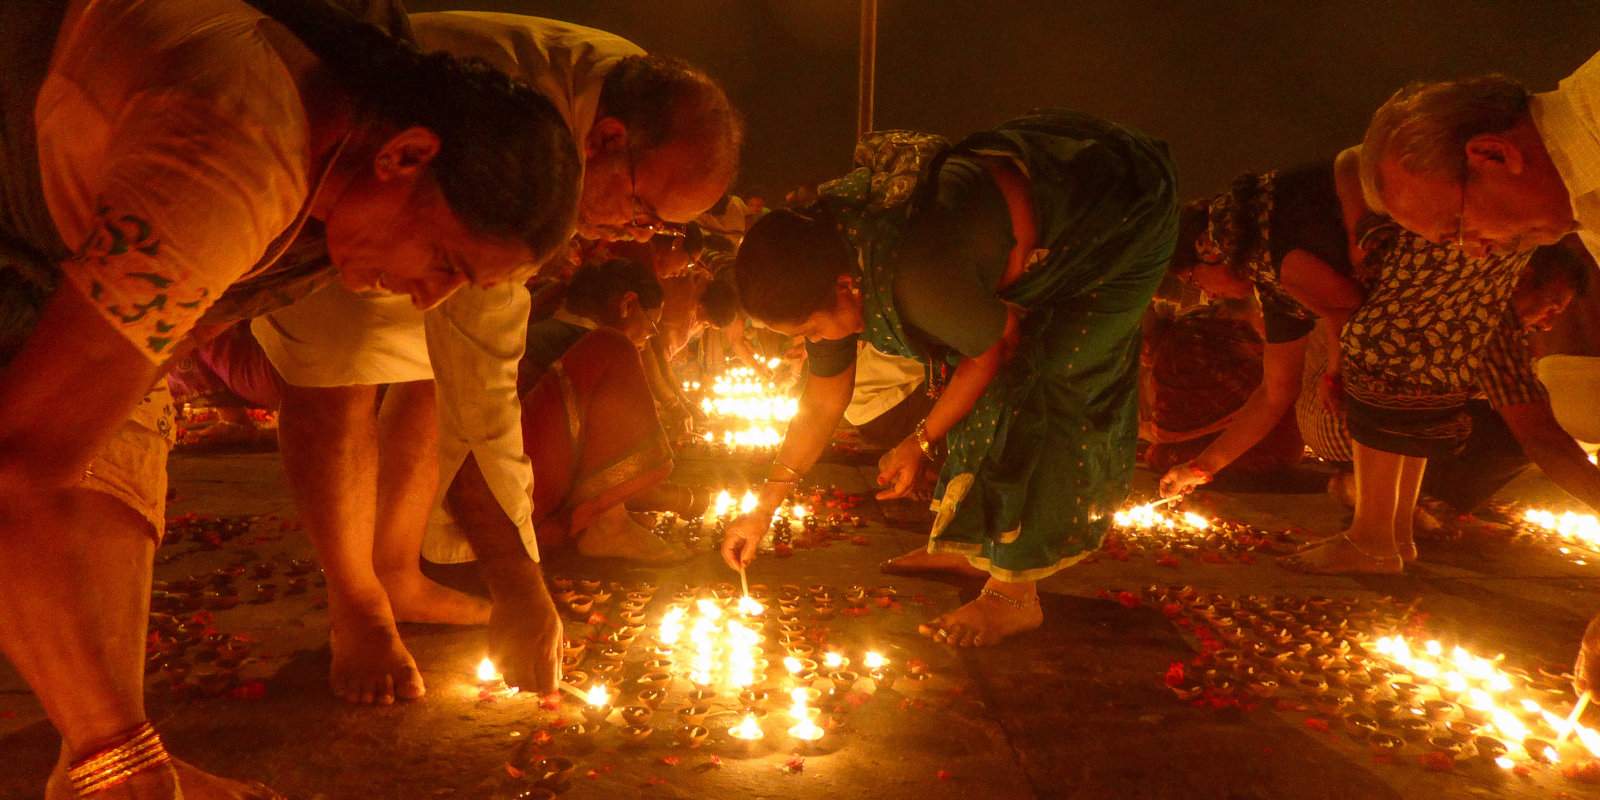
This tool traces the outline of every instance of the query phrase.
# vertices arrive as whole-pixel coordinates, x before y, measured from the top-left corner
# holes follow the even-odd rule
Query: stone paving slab
[[[717,743],[690,752],[657,737],[643,750],[626,750],[602,736],[591,751],[573,751],[581,766],[563,797],[823,797],[942,798],[1342,797],[1581,796],[1586,788],[1548,775],[1525,781],[1469,769],[1450,776],[1427,772],[1407,758],[1381,764],[1345,736],[1307,728],[1303,714],[1200,710],[1176,701],[1160,682],[1167,664],[1193,657],[1193,643],[1151,608],[1126,608],[1101,596],[1102,591],[1178,582],[1225,594],[1388,595],[1419,603],[1431,632],[1506,651],[1525,665],[1567,661],[1597,598],[1600,562],[1586,569],[1539,546],[1490,541],[1423,545],[1424,560],[1406,576],[1389,578],[1308,577],[1285,572],[1265,557],[1248,566],[1184,562],[1174,570],[1144,558],[1096,560],[1045,581],[1047,623],[1038,634],[983,651],[954,653],[917,636],[916,623],[973,595],[976,584],[880,576],[876,563],[924,542],[926,512],[906,503],[868,511],[865,545],[840,542],[787,559],[763,558],[750,573],[752,583],[893,584],[904,602],[896,609],[833,625],[848,647],[882,647],[895,661],[924,660],[936,678],[879,692],[847,715],[848,726],[796,773],[783,770],[788,752],[746,758]],[[261,700],[173,700],[154,692],[151,711],[175,750],[211,770],[266,781],[296,798],[495,798],[514,788],[503,766],[553,715],[523,697],[482,702],[469,672],[484,648],[483,630],[408,625],[404,632],[431,688],[425,701],[373,709],[347,708],[327,694],[326,618],[312,594],[217,613],[217,627],[256,636],[267,693]],[[173,512],[293,515],[275,454],[175,457]],[[0,798],[35,798],[54,756],[55,737],[25,686],[0,661]],[[1214,513],[1268,527],[1337,531],[1346,513],[1304,481],[1298,493],[1210,492],[1197,499]],[[277,538],[232,543],[222,551],[162,550],[158,577],[177,578],[239,560],[302,558],[310,554],[302,534],[290,530]],[[712,552],[669,570],[639,570],[552,555],[550,573],[659,581],[663,589],[731,579]],[[752,474],[748,466],[689,462],[679,475],[717,483],[734,483]],[[822,468],[823,480],[854,492],[870,488],[870,468],[836,465]],[[1516,486],[1519,496],[1550,496],[1548,485],[1532,479]],[[1138,489],[1148,497],[1154,477],[1141,474]],[[470,586],[470,569],[446,577]]]

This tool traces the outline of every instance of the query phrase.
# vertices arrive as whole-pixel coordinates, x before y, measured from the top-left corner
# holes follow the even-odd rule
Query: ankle
[[[1037,597],[1037,583],[1033,581],[1013,582],[1004,581],[991,577],[985,584],[984,589],[998,593],[1013,599],[1024,600]]]

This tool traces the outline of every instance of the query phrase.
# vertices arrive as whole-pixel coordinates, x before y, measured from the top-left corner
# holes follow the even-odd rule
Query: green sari
[[[860,169],[821,188],[822,201],[841,222],[860,256],[866,340],[886,353],[917,358],[929,366],[933,385],[962,359],[959,353],[930,343],[903,323],[893,295],[895,253],[922,191],[949,155],[1008,159],[1029,181],[1039,238],[1022,277],[997,295],[1023,312],[1019,347],[969,413],[944,437],[950,452],[936,487],[930,552],[959,553],[1001,581],[1037,580],[1072,564],[1099,547],[1115,510],[1126,500],[1135,457],[1140,319],[1165,271],[1176,240],[1176,179],[1164,144],[1136,132],[1071,111],[1044,110],[976,135],[928,159],[925,148],[895,148],[881,138],[907,133],[873,134],[856,151]],[[908,202],[899,202],[912,172],[918,176]]]

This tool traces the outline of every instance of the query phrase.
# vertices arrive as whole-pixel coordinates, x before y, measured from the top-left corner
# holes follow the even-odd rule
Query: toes
[[[424,696],[426,691],[425,684],[420,672],[414,667],[408,667],[396,685],[395,698],[402,700],[415,700]]]
[[[380,704],[389,705],[393,704],[394,700],[394,680],[392,676],[385,674],[375,686],[375,701]]]

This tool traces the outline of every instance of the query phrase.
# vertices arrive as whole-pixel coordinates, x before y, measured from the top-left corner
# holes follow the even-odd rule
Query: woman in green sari
[[[880,460],[880,499],[904,497],[937,450],[949,451],[934,492],[936,517],[922,567],[964,562],[990,575],[978,599],[923,626],[923,633],[956,646],[986,646],[1042,623],[1035,582],[1096,550],[1127,490],[1134,462],[1140,319],[1172,255],[1176,233],[1175,177],[1164,144],[1132,130],[1071,111],[1039,111],[948,147],[934,137],[898,132],[872,134],[857,147],[855,172],[822,187],[815,207],[770,213],[749,231],[738,255],[735,278],[747,313],[773,330],[806,338],[811,376],[753,513],[729,526],[722,555],[735,569],[751,562],[773,511],[819,457],[851,396],[857,340],[924,362],[937,401],[917,430]]]

